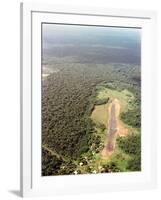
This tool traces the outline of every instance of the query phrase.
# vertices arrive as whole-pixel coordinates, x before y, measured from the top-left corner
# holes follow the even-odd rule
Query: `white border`
[[[64,6],[28,4],[21,4],[21,64],[24,68],[21,68],[21,91],[22,95],[21,104],[21,161],[21,194],[24,196],[30,196],[58,194],[66,194],[114,191],[117,190],[151,188],[155,186],[156,180],[156,158],[155,154],[156,146],[154,116],[155,116],[154,109],[152,109],[153,101],[152,101],[155,96],[155,65],[155,43],[153,39],[155,36],[155,27],[156,17],[154,12],[120,10],[97,8],[70,7]],[[142,168],[142,172],[123,173],[103,174],[92,175],[66,176],[41,177],[41,22],[77,24],[104,25],[134,27],[142,27],[142,142]]]

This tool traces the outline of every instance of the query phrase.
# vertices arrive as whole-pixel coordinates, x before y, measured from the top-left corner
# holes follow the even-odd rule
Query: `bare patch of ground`
[[[108,116],[108,112],[105,111],[108,110],[108,104],[104,104],[102,105],[96,105],[94,111],[92,113],[91,117],[96,123],[105,124],[103,125],[107,126]]]
[[[108,125],[107,134],[105,142],[104,148],[101,153],[102,157],[102,158],[107,159],[107,157],[111,155],[113,152],[115,148],[115,145],[117,136],[126,136],[128,133],[128,129],[123,127],[120,121],[119,117],[120,113],[120,109],[121,107],[118,99],[115,98],[110,104],[108,108],[108,117],[109,115]]]

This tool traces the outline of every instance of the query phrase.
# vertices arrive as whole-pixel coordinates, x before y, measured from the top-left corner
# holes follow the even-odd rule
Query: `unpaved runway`
[[[105,142],[105,144],[104,148],[101,153],[103,158],[107,158],[113,152],[115,148],[115,146],[117,135],[123,136],[126,135],[128,130],[124,128],[120,125],[119,119],[120,109],[120,104],[118,100],[119,99],[114,99],[109,106],[108,110],[109,114],[108,127],[107,134]]]

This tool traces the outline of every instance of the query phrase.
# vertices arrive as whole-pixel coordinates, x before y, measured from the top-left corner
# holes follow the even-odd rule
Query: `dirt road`
[[[105,142],[104,148],[101,153],[103,158],[107,158],[108,156],[112,154],[115,148],[116,139],[119,134],[119,136],[123,136],[127,135],[128,131],[126,128],[122,127],[119,119],[120,111],[120,104],[118,99],[114,99],[109,106],[108,110],[109,114],[108,126],[106,139]]]
[[[55,156],[59,159],[62,159],[63,161],[67,161],[63,156],[55,152],[49,148],[45,145],[42,145],[42,148],[47,151],[53,156]]]

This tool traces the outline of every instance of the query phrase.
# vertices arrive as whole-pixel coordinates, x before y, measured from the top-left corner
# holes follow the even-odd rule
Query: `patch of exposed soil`
[[[120,112],[120,104],[118,99],[114,99],[110,104],[108,108],[109,116],[108,125],[107,134],[105,142],[104,148],[101,153],[102,157],[102,158],[107,159],[107,157],[111,155],[113,152],[115,148],[115,145],[117,136],[126,136],[128,133],[128,129],[123,127],[121,123],[119,118]]]

